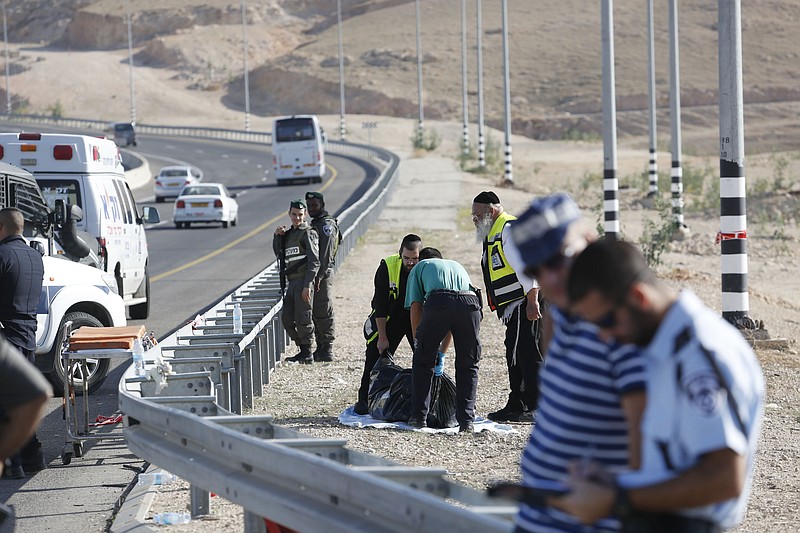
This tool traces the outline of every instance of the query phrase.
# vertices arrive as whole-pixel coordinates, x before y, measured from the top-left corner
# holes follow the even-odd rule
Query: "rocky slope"
[[[601,127],[600,8],[580,0],[509,2],[509,37],[513,131],[538,139],[599,138]],[[264,2],[246,2],[250,101],[253,114],[267,116],[301,111],[328,114],[339,113],[338,33],[335,2],[319,0],[271,0]],[[244,108],[244,91],[240,2],[232,0],[143,0],[125,2],[131,11],[136,67],[168,71],[183,90],[211,91],[221,104],[240,113]],[[416,118],[418,105],[414,1],[410,0],[342,0],[347,112]],[[791,36],[800,16],[792,0],[751,0],[742,5],[745,101],[751,104],[746,115],[748,134],[764,150],[797,146],[796,132],[786,131],[799,108],[800,49]],[[117,0],[10,0],[8,7],[11,43],[39,42],[48,49],[66,52],[107,50],[118,54],[126,62],[127,32],[124,9]],[[431,0],[421,3],[425,119],[461,120],[462,111],[460,2]],[[717,122],[717,7],[701,0],[688,0],[680,4],[681,80],[684,128],[707,127]],[[615,1],[616,85],[619,135],[641,135],[647,133],[646,3],[636,0]],[[487,123],[502,129],[503,99],[501,1],[484,0],[482,13],[485,114]],[[669,78],[667,2],[656,2],[655,24],[657,84],[661,130],[667,132]],[[477,115],[476,42],[475,1],[467,1],[469,115]],[[15,71],[30,67],[19,57]],[[80,115],[86,111],[69,109],[69,114]]]

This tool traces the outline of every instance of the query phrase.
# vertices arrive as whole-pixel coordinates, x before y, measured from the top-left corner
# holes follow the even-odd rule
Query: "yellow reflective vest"
[[[508,263],[502,247],[502,234],[504,226],[518,217],[503,212],[497,217],[487,237],[483,243],[483,255],[481,264],[485,283],[487,290],[487,298],[490,309],[502,315],[502,309],[509,304],[525,297],[524,291],[515,272]]]
[[[400,254],[394,254],[384,259],[387,266],[389,282],[388,290],[390,302],[396,300],[399,296],[401,271],[403,264]],[[375,310],[373,309],[370,314],[364,325],[364,336],[368,343],[372,341],[378,334],[377,326],[374,319]],[[387,315],[386,320],[389,321],[391,317]]]

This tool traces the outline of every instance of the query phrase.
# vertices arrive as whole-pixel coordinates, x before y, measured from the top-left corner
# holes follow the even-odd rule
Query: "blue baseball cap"
[[[512,255],[527,268],[534,268],[559,253],[563,245],[564,238],[570,225],[582,217],[577,205],[567,193],[557,193],[552,195],[537,198],[532,202],[527,210],[510,224],[510,231],[515,250],[511,251]]]

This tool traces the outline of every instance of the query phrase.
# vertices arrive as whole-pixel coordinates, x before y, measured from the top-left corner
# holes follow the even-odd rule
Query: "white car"
[[[175,197],[179,196],[184,186],[194,184],[202,181],[202,174],[199,170],[189,166],[166,166],[161,169],[158,175],[154,177],[155,182],[154,187],[155,200],[157,203],[162,202],[168,197]]]
[[[200,222],[220,222],[225,229],[230,225],[235,226],[238,221],[238,203],[223,184],[217,183],[202,183],[204,184],[187,185],[175,201],[173,218],[176,228],[189,227],[191,223]]]

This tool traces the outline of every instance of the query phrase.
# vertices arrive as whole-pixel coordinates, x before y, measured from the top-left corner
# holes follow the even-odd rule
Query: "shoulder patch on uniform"
[[[323,226],[323,231],[327,237],[331,236],[334,232],[334,228],[335,229],[333,224],[330,223]]]
[[[720,405],[720,383],[715,373],[710,369],[704,371],[696,372],[684,377],[681,381],[681,385],[687,396],[691,405],[705,416],[710,416],[718,410]]]

